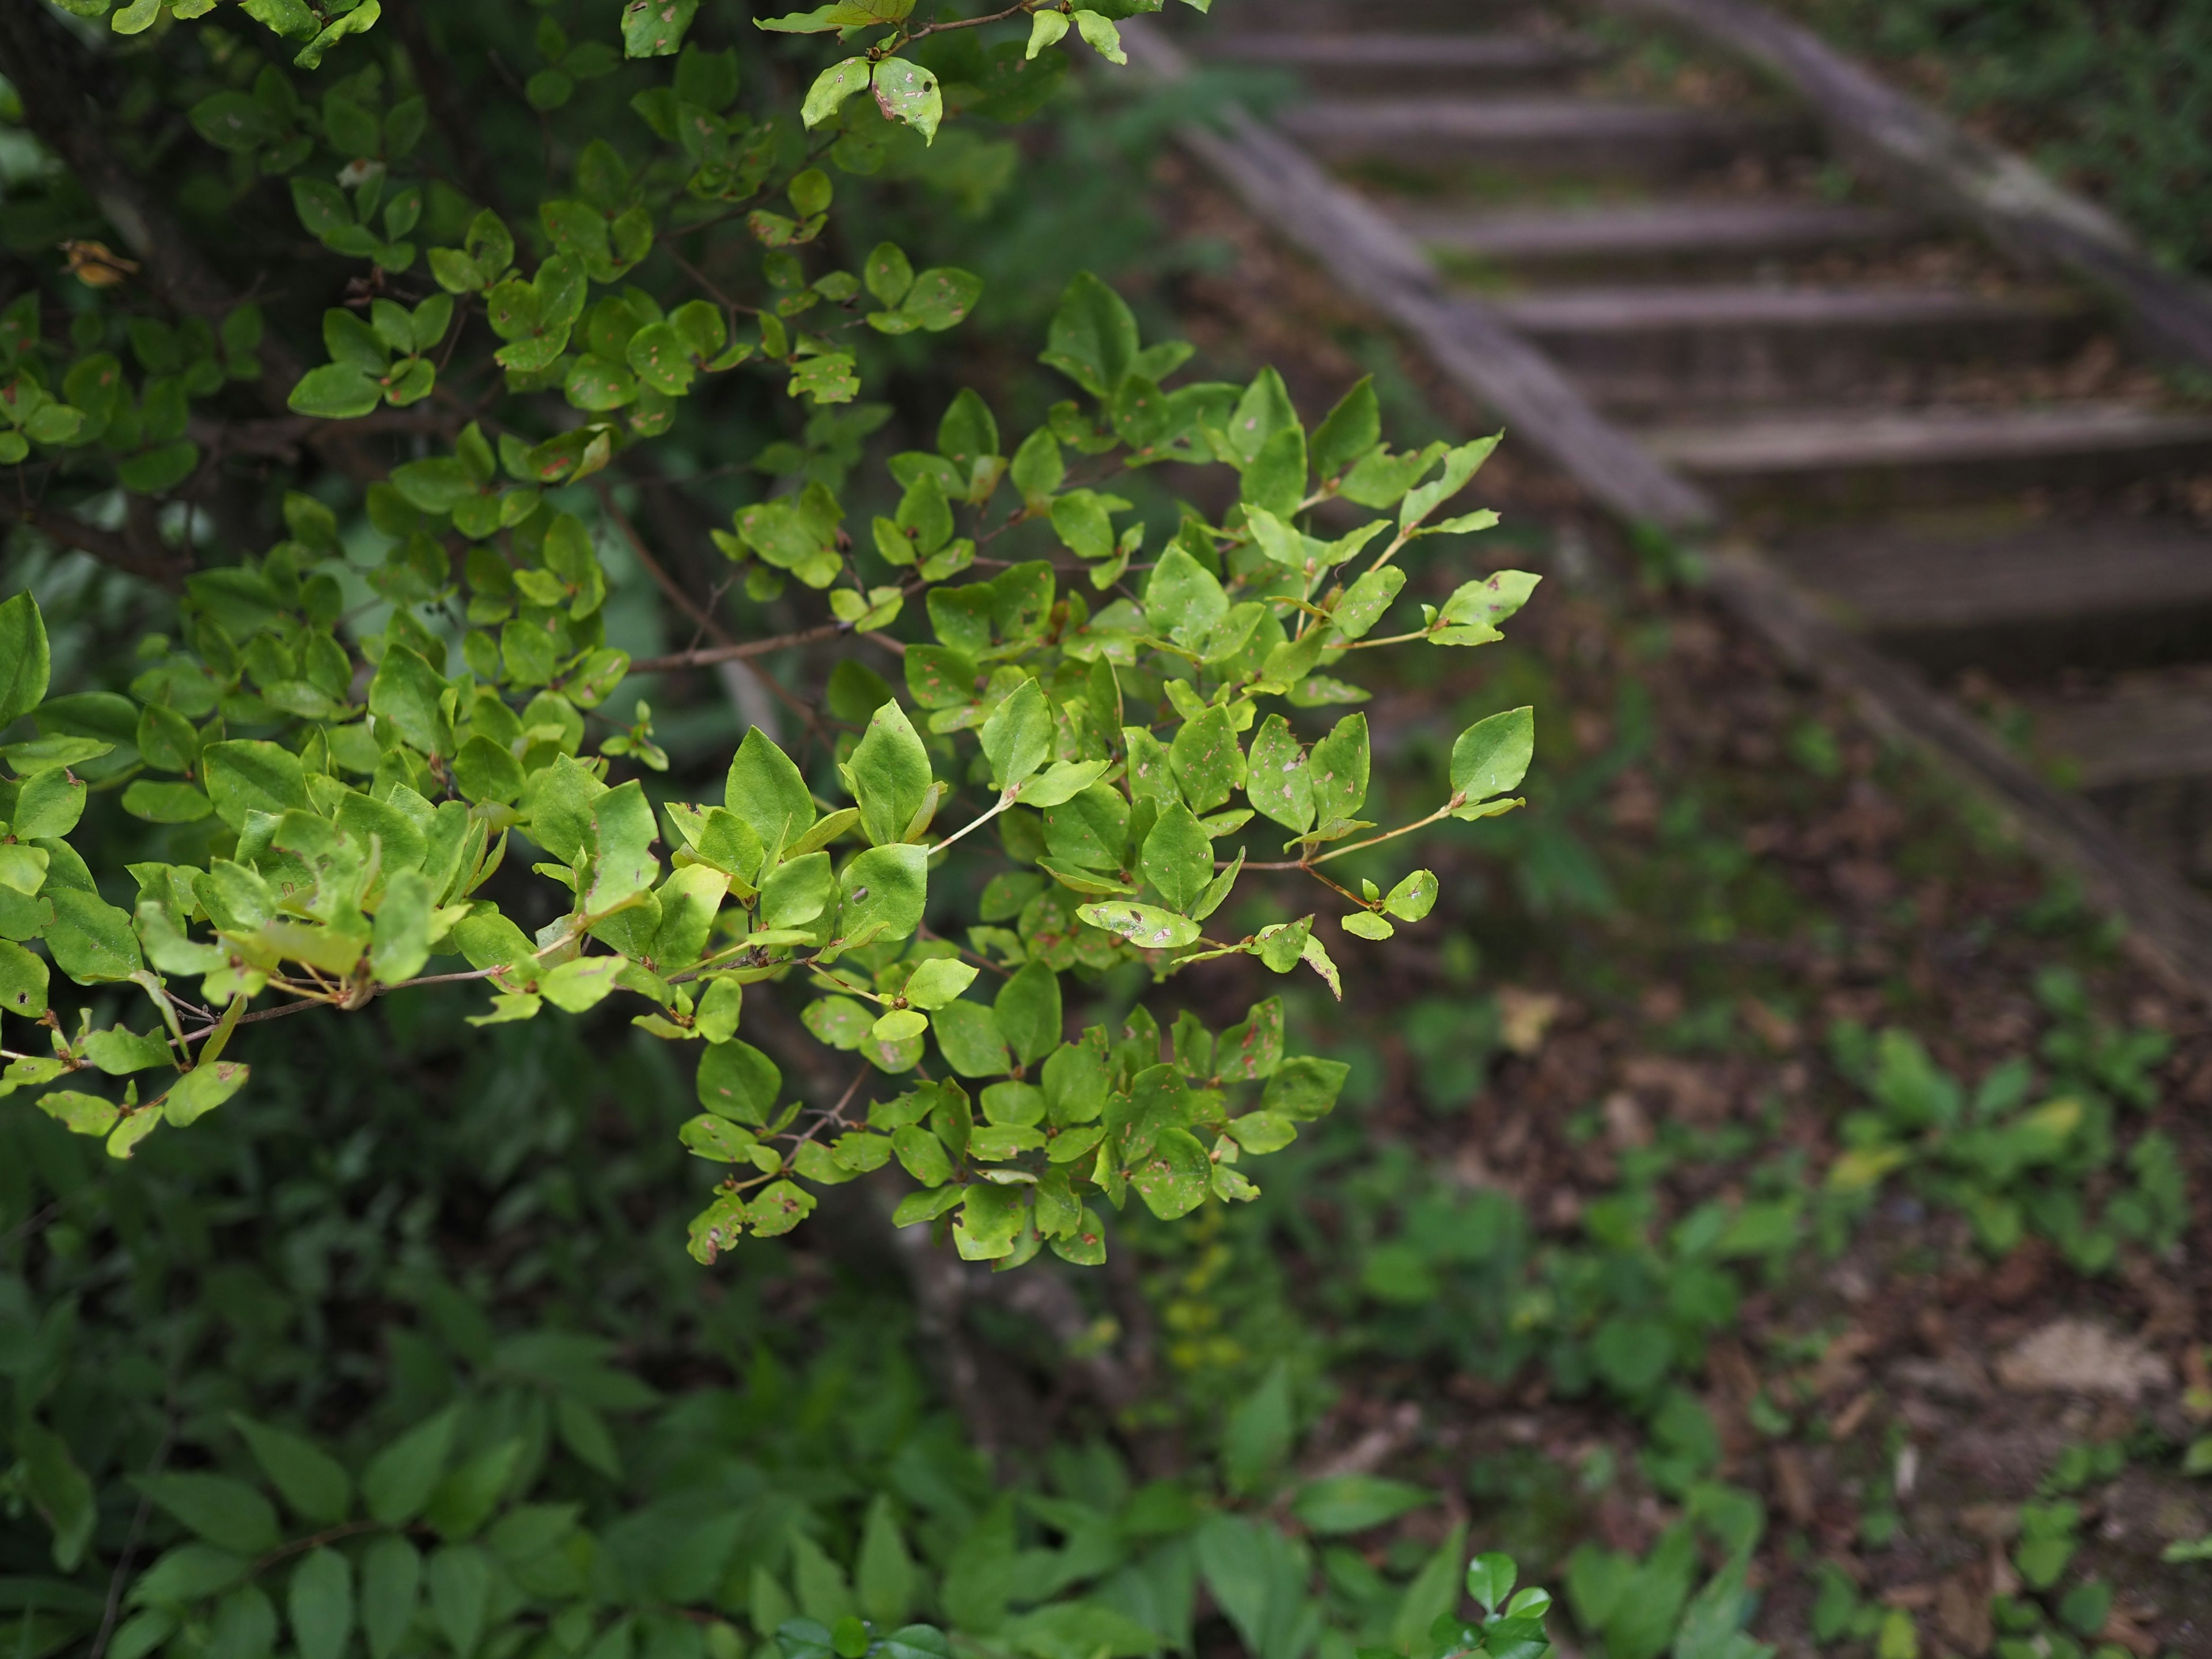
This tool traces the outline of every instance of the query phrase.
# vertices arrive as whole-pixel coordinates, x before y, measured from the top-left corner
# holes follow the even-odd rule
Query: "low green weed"
[[[1874,1033],[1851,1021],[1840,1021],[1830,1030],[1830,1057],[1871,1103],[1844,1115],[1838,1127],[1845,1148],[1830,1166],[1826,1183],[1830,1194],[1847,1203],[1868,1203],[1888,1177],[1900,1174],[1927,1199],[1967,1215],[1979,1244],[1994,1255],[2006,1254],[2031,1232],[2051,1242],[2079,1272],[2097,1273],[2111,1268],[2124,1242],[2163,1252],[2178,1241],[2188,1220],[2185,1180],[2172,1141],[2157,1132],[2146,1133],[2123,1153],[2118,1139],[2115,1101],[2141,1108],[2155,1097],[2148,1067],[2164,1056],[2165,1039],[2157,1033],[2124,1032],[2097,1024],[2079,1005],[2068,1003],[2041,1048],[2052,1069],[2048,1091],[2038,1101],[2035,1072],[2025,1057],[2014,1057],[1991,1068],[1972,1090],[1936,1062],[1913,1034],[1896,1027]],[[2068,983],[2046,975],[2045,984],[2064,992]]]

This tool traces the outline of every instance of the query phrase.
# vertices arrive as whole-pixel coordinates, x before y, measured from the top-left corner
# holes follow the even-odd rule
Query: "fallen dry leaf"
[[[2167,1388],[2172,1377],[2166,1361],[2138,1341],[2086,1319],[2062,1319],[2041,1328],[1997,1359],[1996,1369],[2000,1383],[2015,1392],[2063,1392],[2132,1399]]]

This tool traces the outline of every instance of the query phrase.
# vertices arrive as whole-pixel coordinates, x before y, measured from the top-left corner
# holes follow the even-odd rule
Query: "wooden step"
[[[2127,404],[2084,403],[2031,409],[1941,408],[1911,411],[1775,410],[1740,420],[1672,422],[1647,428],[1641,435],[1652,452],[1728,495],[1775,502],[1786,493],[1791,507],[1862,509],[1976,498],[2006,490],[2109,486],[2177,469],[2212,469],[2212,417]]]
[[[1469,163],[1536,175],[1577,174],[1644,179],[1677,177],[1722,167],[1746,154],[1772,159],[1802,148],[1810,131],[1800,118],[1563,96],[1405,97],[1389,100],[1317,99],[1279,111],[1275,118],[1286,133],[1324,157],[1337,161],[1386,161],[1419,169]]]
[[[2032,696],[2022,699],[2037,751],[2045,757],[2063,762],[2081,788],[2099,789],[2179,779],[2212,777],[2212,689],[2200,672],[2172,680],[2156,675],[2130,675],[2100,695],[2090,697]]]
[[[2063,291],[2026,291],[1993,295],[1954,289],[1795,287],[1729,284],[1566,288],[1493,302],[1508,322],[1542,347],[1599,404],[1625,414],[1711,404],[1808,403],[1826,398],[1917,404],[1939,393],[1942,373],[1968,362],[2055,362],[2080,349],[2094,331],[2096,313],[2077,296]]]
[[[1906,520],[1876,526],[1821,526],[1772,538],[1769,553],[1796,581],[1822,596],[1849,624],[1940,676],[1976,667],[2012,676],[2212,659],[2212,532],[2183,521],[2112,514],[2027,520],[2015,512],[1966,519]]]
[[[1604,60],[1605,50],[1584,37],[1516,33],[1364,33],[1231,34],[1215,36],[1207,42],[1208,58],[1295,70],[1310,84],[1333,90],[1425,91],[1554,83]]]
[[[1553,266],[1699,265],[1747,263],[1834,249],[1880,247],[1904,240],[1921,228],[1921,221],[1889,209],[1770,198],[1741,200],[1689,198],[1562,209],[1511,209],[1485,211],[1419,205],[1398,209],[1392,215],[1412,235],[1434,249],[1505,267]]]
[[[1358,34],[1370,31],[1378,21],[1374,0],[1269,0],[1266,7],[1222,6],[1212,12],[1204,50],[1223,39],[1302,34]],[[1557,15],[1530,0],[1392,0],[1386,18],[1393,31],[1442,33],[1475,27],[1526,27],[1536,31],[1557,27]]]

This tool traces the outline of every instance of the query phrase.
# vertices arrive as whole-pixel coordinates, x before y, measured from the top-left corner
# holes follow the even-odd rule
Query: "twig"
[[[708,661],[741,660],[760,653],[737,646],[720,623],[705,611],[651,554],[639,532],[615,502],[611,491],[603,481],[596,487],[604,511],[624,538],[633,555],[649,573],[661,590],[702,629],[720,642],[721,655],[703,658]],[[747,664],[748,670],[811,730],[820,736],[818,718],[811,706],[762,670]],[[630,665],[633,673],[659,666],[678,665],[663,658]],[[693,652],[678,654],[698,660],[703,653]]]
[[[152,1501],[150,1491],[142,1496],[110,1581],[106,1597],[100,1626],[89,1650],[88,1659],[104,1659],[120,1608],[122,1595],[137,1550],[151,1513]],[[148,1482],[162,1470],[173,1447],[177,1425],[173,1401],[165,1419],[163,1435],[145,1473]]]

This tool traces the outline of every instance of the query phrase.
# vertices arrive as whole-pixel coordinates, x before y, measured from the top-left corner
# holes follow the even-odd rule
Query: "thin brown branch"
[[[851,631],[851,624],[840,622],[740,643],[732,642],[634,661],[630,665],[633,672],[658,672],[689,667],[707,666],[730,661],[746,661],[753,658],[829,639]]]
[[[300,416],[228,421],[194,416],[188,434],[214,458],[233,453],[285,460],[295,460],[301,443],[310,439],[362,437],[389,433],[453,435],[465,422],[452,410],[412,407],[404,409],[386,408],[364,416],[344,420]]]
[[[713,653],[696,652],[678,653],[698,662],[743,661],[760,653],[736,644],[719,620],[705,611],[653,556],[638,531],[617,504],[611,490],[602,482],[597,489],[605,512],[624,538],[632,552],[668,597],[707,634],[720,642]],[[815,733],[820,736],[818,719],[813,708],[763,671],[747,663],[748,670]],[[633,672],[655,666],[678,665],[664,659],[632,664]],[[841,623],[829,631],[832,633],[850,627]],[[787,642],[799,642],[786,635]]]
[[[188,550],[172,550],[155,541],[149,544],[136,536],[103,530],[64,514],[47,513],[32,507],[0,501],[0,515],[39,532],[58,544],[88,554],[104,564],[176,592],[193,568]]]
[[[1039,10],[1066,10],[1065,4],[1037,4],[1036,0],[1023,0],[1018,3],[998,13],[969,19],[960,19],[931,24],[906,34],[900,46],[935,33],[976,27],[1006,21]]]

